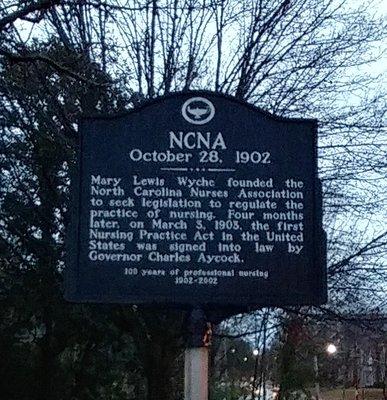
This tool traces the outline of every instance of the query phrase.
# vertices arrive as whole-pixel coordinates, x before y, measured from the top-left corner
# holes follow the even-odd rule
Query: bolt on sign
[[[246,103],[223,95],[203,91],[174,94],[154,100],[123,115],[86,118],[80,124],[79,158],[73,183],[72,224],[69,230],[66,298],[71,301],[84,302],[154,304],[185,306],[199,305],[205,309],[228,307],[241,311],[266,306],[321,304],[326,301],[326,284],[325,235],[322,228],[321,191],[317,173],[317,120],[279,118]]]

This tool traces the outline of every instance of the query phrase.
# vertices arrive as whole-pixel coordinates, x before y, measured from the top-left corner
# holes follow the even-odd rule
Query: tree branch
[[[23,8],[16,11],[0,19],[0,31],[4,29],[7,25],[11,24],[20,18],[25,18],[29,14],[36,11],[44,11],[56,5],[60,4],[60,0],[41,0],[34,3],[27,5]]]
[[[98,83],[83,77],[80,75],[58,63],[54,60],[50,58],[43,55],[34,53],[26,54],[16,54],[0,48],[0,55],[7,57],[10,61],[14,63],[31,62],[43,62],[47,64],[57,71],[66,75],[76,80],[81,81],[89,85],[96,86],[107,86],[111,83]]]

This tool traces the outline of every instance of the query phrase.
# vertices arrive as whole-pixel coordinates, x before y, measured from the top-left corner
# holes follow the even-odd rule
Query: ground
[[[355,400],[355,389],[351,388],[345,390],[345,397],[343,397],[343,393],[342,389],[338,389],[322,391],[321,394],[322,400]],[[364,389],[364,395],[362,390],[359,391],[359,400],[383,400],[383,395],[381,389]]]

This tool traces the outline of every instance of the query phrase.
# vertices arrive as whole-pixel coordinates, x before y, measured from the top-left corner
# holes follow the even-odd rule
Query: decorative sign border
[[[321,184],[317,175],[317,121],[308,119],[293,119],[278,117],[240,100],[221,94],[204,91],[192,91],[194,92],[177,93],[152,100],[127,113],[109,116],[94,116],[85,118],[81,121],[79,131],[78,161],[74,170],[72,182],[71,223],[68,230],[66,276],[65,287],[67,300],[78,302],[146,304],[152,305],[189,308],[198,306],[209,311],[221,310],[222,315],[236,313],[255,309],[264,306],[318,305],[326,302],[327,298],[326,273],[326,236],[322,226],[322,199]],[[214,116],[218,113],[217,106],[212,103],[217,101],[226,102],[236,107],[243,107],[266,121],[274,121],[292,125],[307,126],[313,138],[313,154],[309,155],[314,178],[313,193],[313,239],[314,247],[311,255],[312,259],[310,264],[313,269],[313,282],[305,282],[313,286],[313,294],[310,290],[308,295],[296,292],[288,293],[274,293],[261,299],[258,293],[253,302],[250,296],[240,296],[236,298],[230,293],[217,294],[213,298],[202,301],[191,294],[157,295],[144,291],[141,295],[128,293],[124,295],[115,294],[113,284],[111,294],[87,293],[80,291],[80,281],[85,278],[80,275],[81,249],[87,246],[86,240],[81,236],[82,204],[82,188],[88,183],[84,181],[84,161],[85,138],[83,132],[90,127],[93,121],[102,121],[115,123],[123,118],[130,118],[147,111],[149,107],[156,106],[161,107],[172,99],[178,99],[183,103],[181,114],[188,125],[200,127],[213,122]],[[279,142],[275,146],[282,146]]]

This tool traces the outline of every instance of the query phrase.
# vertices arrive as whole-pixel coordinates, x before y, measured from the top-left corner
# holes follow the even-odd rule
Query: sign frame
[[[200,90],[174,93],[146,101],[138,107],[124,113],[109,115],[95,115],[85,116],[80,120],[79,129],[76,166],[72,170],[71,188],[70,219],[66,244],[67,249],[65,275],[65,297],[67,301],[79,302],[125,304],[131,304],[188,309],[200,307],[208,312],[222,309],[224,314],[230,314],[249,311],[268,306],[276,306],[280,307],[308,305],[321,305],[327,301],[326,248],[326,235],[322,226],[322,194],[321,183],[318,177],[317,154],[317,120],[313,119],[286,118],[277,116],[248,103],[231,96],[213,92]],[[202,302],[191,295],[171,298],[167,296],[143,295],[140,299],[138,295],[113,296],[109,298],[97,294],[87,298],[78,291],[79,273],[79,259],[81,247],[87,244],[82,243],[80,232],[81,208],[81,188],[84,183],[83,178],[83,165],[82,154],[84,146],[84,138],[82,132],[87,121],[94,120],[100,120],[113,121],[118,118],[127,117],[140,113],[148,107],[178,96],[214,97],[229,101],[275,121],[293,124],[307,124],[310,128],[313,135],[313,144],[314,152],[312,160],[314,180],[313,195],[313,231],[315,283],[316,292],[308,298],[303,294],[293,293],[285,299],[274,292],[272,298],[258,299],[252,302],[250,297],[234,299],[224,296],[213,301]],[[199,123],[196,128],[201,128]]]

